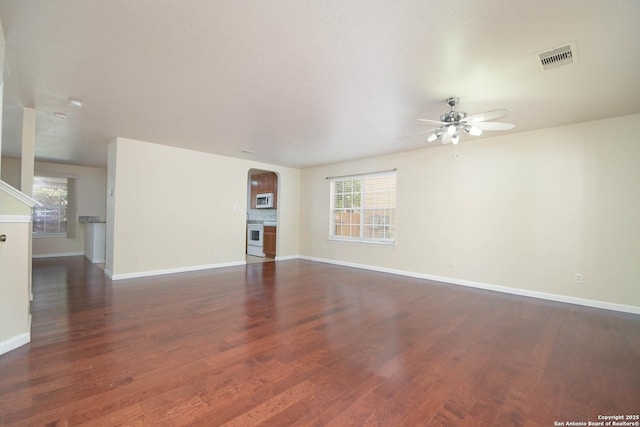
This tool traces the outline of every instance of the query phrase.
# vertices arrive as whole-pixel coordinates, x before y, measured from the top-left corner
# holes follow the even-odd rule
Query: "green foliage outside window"
[[[66,178],[44,177],[34,177],[33,190],[33,198],[44,206],[34,208],[33,217],[33,232],[36,234],[55,234],[66,233],[67,229],[68,187],[68,182]]]

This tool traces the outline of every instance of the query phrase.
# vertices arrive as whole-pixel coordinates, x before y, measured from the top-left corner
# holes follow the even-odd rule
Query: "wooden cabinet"
[[[276,254],[276,238],[277,232],[276,227],[270,226],[264,226],[263,241],[263,251],[266,257],[271,258],[275,258]]]
[[[269,178],[269,174],[261,174],[257,176],[258,184],[258,193],[269,193],[270,188],[268,184]]]
[[[258,178],[259,175],[252,175],[250,179],[251,199],[251,209],[255,209],[256,207],[256,197],[259,193],[258,189],[259,185]]]
[[[273,208],[277,208],[277,175],[272,172],[267,172],[251,176],[250,184],[251,186],[251,208],[256,209],[256,195],[264,193],[273,193],[274,199],[273,204]]]

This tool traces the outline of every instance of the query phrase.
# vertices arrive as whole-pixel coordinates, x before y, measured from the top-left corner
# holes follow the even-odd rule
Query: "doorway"
[[[247,203],[246,248],[245,254],[247,263],[258,263],[275,261],[277,255],[278,211],[278,194],[279,178],[276,172],[259,169],[249,169],[247,179]]]

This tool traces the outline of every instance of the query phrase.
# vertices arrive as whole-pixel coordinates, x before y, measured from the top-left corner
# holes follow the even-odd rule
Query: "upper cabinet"
[[[251,207],[253,209],[257,208],[256,207],[256,197],[259,192],[258,188],[259,188],[258,175],[252,175],[250,178]]]
[[[267,172],[254,175],[252,175],[250,180],[251,190],[251,208],[256,209],[256,198],[257,194],[269,193],[273,193],[273,208],[277,208],[277,175],[272,172]]]

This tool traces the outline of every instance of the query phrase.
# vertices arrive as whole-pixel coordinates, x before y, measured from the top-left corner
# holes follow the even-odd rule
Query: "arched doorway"
[[[276,172],[259,169],[250,169],[248,173],[247,186],[247,224],[246,247],[246,262],[251,263],[275,261],[277,254],[278,202],[278,190],[279,178]]]

